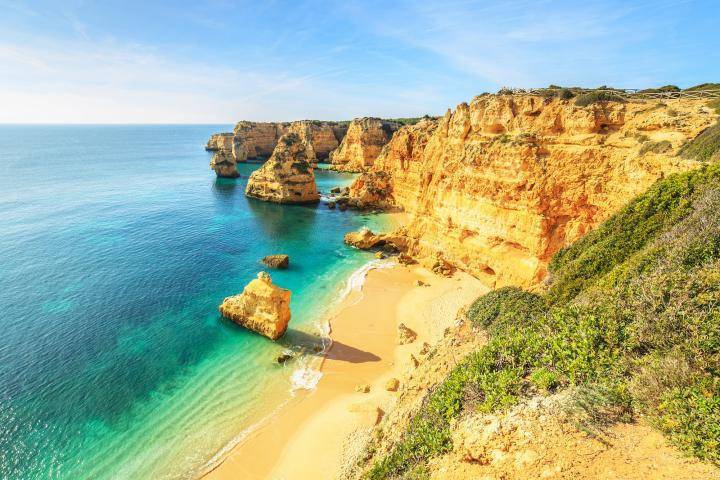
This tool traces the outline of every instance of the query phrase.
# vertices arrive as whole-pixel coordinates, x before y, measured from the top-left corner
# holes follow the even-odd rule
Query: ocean
[[[280,206],[244,197],[246,178],[259,164],[240,164],[241,179],[216,179],[203,146],[211,133],[231,130],[229,125],[104,126],[0,125],[0,479],[162,479],[193,478],[262,418],[272,415],[298,388],[311,387],[317,379],[313,349],[329,308],[347,287],[349,277],[373,259],[371,255],[343,245],[343,233],[366,225],[379,231],[391,227],[389,217],[315,206]],[[292,290],[290,331],[276,344],[221,318],[217,308],[225,296],[236,294],[263,269],[259,259],[275,252],[290,254],[291,266],[287,271],[270,271],[274,283]],[[353,175],[317,170],[318,187],[322,192],[351,183]],[[281,351],[305,346],[305,356],[282,366],[273,360]]]

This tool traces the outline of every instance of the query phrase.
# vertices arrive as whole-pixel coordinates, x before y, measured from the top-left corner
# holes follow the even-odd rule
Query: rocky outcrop
[[[549,259],[559,249],[577,239],[658,179],[670,173],[695,167],[697,163],[676,157],[680,146],[712,124],[716,117],[701,101],[689,100],[605,102],[578,108],[572,100],[550,99],[537,96],[483,95],[436,120],[428,119],[398,130],[368,171],[360,176],[350,188],[351,201],[367,206],[396,206],[411,214],[406,230],[409,255],[431,259],[427,262],[430,267],[439,251],[446,263],[474,274],[489,286],[517,285],[532,286],[545,279]],[[642,148],[650,142],[666,142],[667,149]]]
[[[289,256],[285,254],[266,255],[262,260],[262,263],[271,268],[282,269],[287,269],[289,266]]]
[[[211,137],[206,146],[206,150],[215,152],[210,161],[210,166],[216,173],[218,177],[234,178],[239,176],[236,166],[236,162],[232,154],[233,144],[233,138],[232,134],[216,134]]]
[[[328,159],[330,153],[337,148],[346,128],[341,125],[328,122],[324,122],[305,120],[292,123],[288,130],[289,133],[296,133],[299,137],[306,147],[306,157],[309,162],[314,163]]]
[[[366,170],[371,167],[383,148],[388,142],[395,131],[399,128],[399,124],[376,118],[366,118],[353,119],[349,126],[347,132],[340,145],[330,156],[330,162],[333,168],[340,171],[359,172]]]
[[[271,157],[263,166],[252,173],[249,179],[246,189],[245,195],[272,202],[298,204],[318,202],[320,198],[316,187],[312,165],[306,160],[306,145],[296,133],[289,133],[281,137]]]
[[[365,227],[355,232],[349,232],[345,234],[344,239],[345,244],[352,246],[361,250],[367,250],[376,247],[385,247],[386,249],[398,251],[406,249],[406,240],[407,236],[405,232],[401,229],[396,232],[385,234],[375,234]]]
[[[290,303],[291,291],[275,286],[272,282],[270,276],[265,272],[260,272],[257,277],[246,286],[241,294],[225,298],[219,308],[221,314],[225,317],[244,327],[274,340],[282,336],[286,331],[291,315],[289,303]]]
[[[216,152],[211,162],[211,166],[219,176],[238,177],[235,164],[256,158],[266,158],[270,156],[277,145],[280,138],[287,133],[296,133],[306,146],[306,159],[313,164],[327,159],[331,151],[337,148],[345,134],[347,127],[344,123],[307,120],[293,122],[259,122],[241,121],[237,123],[232,133],[223,133],[213,134],[207,142],[206,150]]]

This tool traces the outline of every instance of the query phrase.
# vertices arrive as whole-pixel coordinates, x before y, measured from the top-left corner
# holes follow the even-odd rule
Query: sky
[[[641,88],[671,84],[686,87],[705,82],[720,82],[720,0],[535,0],[357,1],[282,1],[176,0],[30,1],[0,0],[0,123],[230,123],[240,120],[348,119],[361,116],[402,117],[439,114],[483,92],[493,92],[502,87],[539,87],[555,84],[567,86]]]

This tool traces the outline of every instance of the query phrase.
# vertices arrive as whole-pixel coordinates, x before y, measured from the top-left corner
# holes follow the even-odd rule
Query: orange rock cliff
[[[550,257],[560,248],[571,243],[664,175],[696,167],[698,163],[675,156],[682,145],[715,122],[715,115],[699,100],[603,102],[580,107],[570,100],[527,95],[483,95],[459,105],[439,120],[424,120],[415,125],[400,128],[374,161],[372,167],[355,181],[349,192],[355,202],[364,206],[397,207],[409,213],[411,220],[402,233],[407,236],[410,255],[429,258],[439,256],[479,278],[490,287],[509,285],[534,286],[545,278]]]

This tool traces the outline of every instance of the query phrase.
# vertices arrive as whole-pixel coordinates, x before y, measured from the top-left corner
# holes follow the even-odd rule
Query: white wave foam
[[[291,389],[293,392],[299,390],[311,390],[315,389],[323,374],[318,370],[307,367],[300,367],[293,372],[290,378],[291,385],[292,385]]]
[[[339,301],[344,300],[352,291],[361,291],[368,274],[371,270],[389,268],[395,266],[395,262],[391,260],[383,260],[377,259],[368,262],[350,275],[343,290],[340,293]]]

